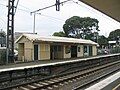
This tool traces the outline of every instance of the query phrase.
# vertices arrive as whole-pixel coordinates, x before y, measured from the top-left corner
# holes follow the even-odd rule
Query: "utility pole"
[[[35,23],[36,19],[35,21],[36,17],[36,13],[34,13],[34,17],[33,28],[33,32],[35,35]]]
[[[7,23],[7,54],[6,58],[7,56],[6,60],[7,58],[6,64],[10,62],[10,63],[14,62],[14,1],[16,0],[8,0],[8,10]]]
[[[33,13],[32,12],[29,14],[33,15],[32,14],[34,15],[33,20],[33,31],[34,35],[36,32],[35,33],[36,28],[36,24],[35,26],[36,22],[36,14],[42,14],[40,13],[35,13],[37,12]]]
[[[60,3],[60,0],[56,0],[56,4],[32,12],[30,14],[34,14],[34,17],[33,17],[33,33],[35,33],[35,28],[36,27],[35,24],[36,24],[36,14],[40,14],[40,13],[36,13],[37,12],[51,7],[56,6],[56,11],[60,11],[60,5],[61,3]],[[67,1],[61,2],[64,3],[67,2]],[[69,0],[68,1],[69,1]]]

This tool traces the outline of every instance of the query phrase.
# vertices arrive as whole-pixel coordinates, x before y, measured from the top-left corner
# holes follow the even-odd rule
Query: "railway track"
[[[67,74],[55,76],[50,77],[46,79],[38,80],[24,84],[13,86],[4,88],[2,89],[6,90],[4,89],[9,90],[7,89],[12,90],[59,90],[60,88],[64,88],[60,90],[70,90],[70,88],[74,90],[77,90],[93,82],[95,82],[95,81],[100,79],[118,70],[119,68],[120,70],[120,61],[115,61],[117,62],[114,62],[104,65],[96,67],[94,67],[81,71],[82,70],[73,72]],[[70,86],[72,87],[68,86],[71,84],[77,82],[75,81],[79,81],[79,82],[83,80],[84,82],[84,83],[82,82],[82,84],[74,87]],[[89,80],[89,82],[85,79],[91,77],[89,76],[93,76],[98,74],[99,76],[95,79],[96,78],[92,79],[92,81]],[[65,86],[65,85],[68,85],[67,89]],[[101,74],[100,76],[99,74],[102,72],[102,77]],[[105,72],[105,71],[110,71],[106,73]]]

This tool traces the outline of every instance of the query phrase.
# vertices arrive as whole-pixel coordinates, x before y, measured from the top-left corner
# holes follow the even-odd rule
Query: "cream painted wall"
[[[18,60],[22,60],[23,62],[24,52],[24,44],[23,43],[21,44],[22,43],[18,44]]]
[[[24,61],[32,61],[33,60],[32,56],[33,58],[33,45],[31,41],[24,37],[23,37],[19,40],[18,45],[18,59]],[[23,46],[20,44],[25,44]]]
[[[92,47],[93,51],[93,56],[97,55],[97,47],[95,46]]]
[[[40,60],[45,60],[50,59],[50,45],[48,44],[40,44],[40,52],[39,50],[40,56]]]
[[[24,47],[24,55],[25,61],[32,61],[33,59],[33,43],[31,42],[25,42]]]
[[[64,58],[71,58],[71,50],[70,53],[66,54],[65,50],[66,52],[66,47],[65,49],[66,45],[65,44],[63,48],[64,50]]]

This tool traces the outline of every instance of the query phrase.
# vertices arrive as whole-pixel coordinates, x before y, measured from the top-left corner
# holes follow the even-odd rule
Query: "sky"
[[[60,11],[56,11],[56,8],[54,7],[37,12],[37,13],[41,13],[41,16],[40,14],[36,14],[35,25],[35,32],[39,34],[39,35],[46,36],[50,36],[55,32],[63,31],[63,25],[67,19],[73,16],[85,17],[89,17],[93,18],[98,19],[99,23],[99,27],[100,31],[99,34],[108,37],[109,33],[114,30],[116,29],[120,29],[120,23],[114,20],[98,11],[92,8],[77,0],[73,0],[63,4],[63,5],[60,6]],[[33,32],[33,14],[30,14],[30,12],[43,8],[47,6],[54,5],[56,0],[19,0],[19,5],[18,3],[17,11],[15,14],[15,28],[14,32]],[[7,29],[7,8],[8,0],[0,0],[0,29],[3,29],[5,32]],[[15,6],[17,1],[18,0],[15,0]],[[61,2],[66,0],[60,0]],[[78,2],[78,4],[77,4],[73,2]]]

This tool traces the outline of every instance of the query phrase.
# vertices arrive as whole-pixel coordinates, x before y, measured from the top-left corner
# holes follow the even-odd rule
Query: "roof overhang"
[[[78,0],[88,5],[101,12],[114,19],[119,22],[120,22],[120,0]]]

